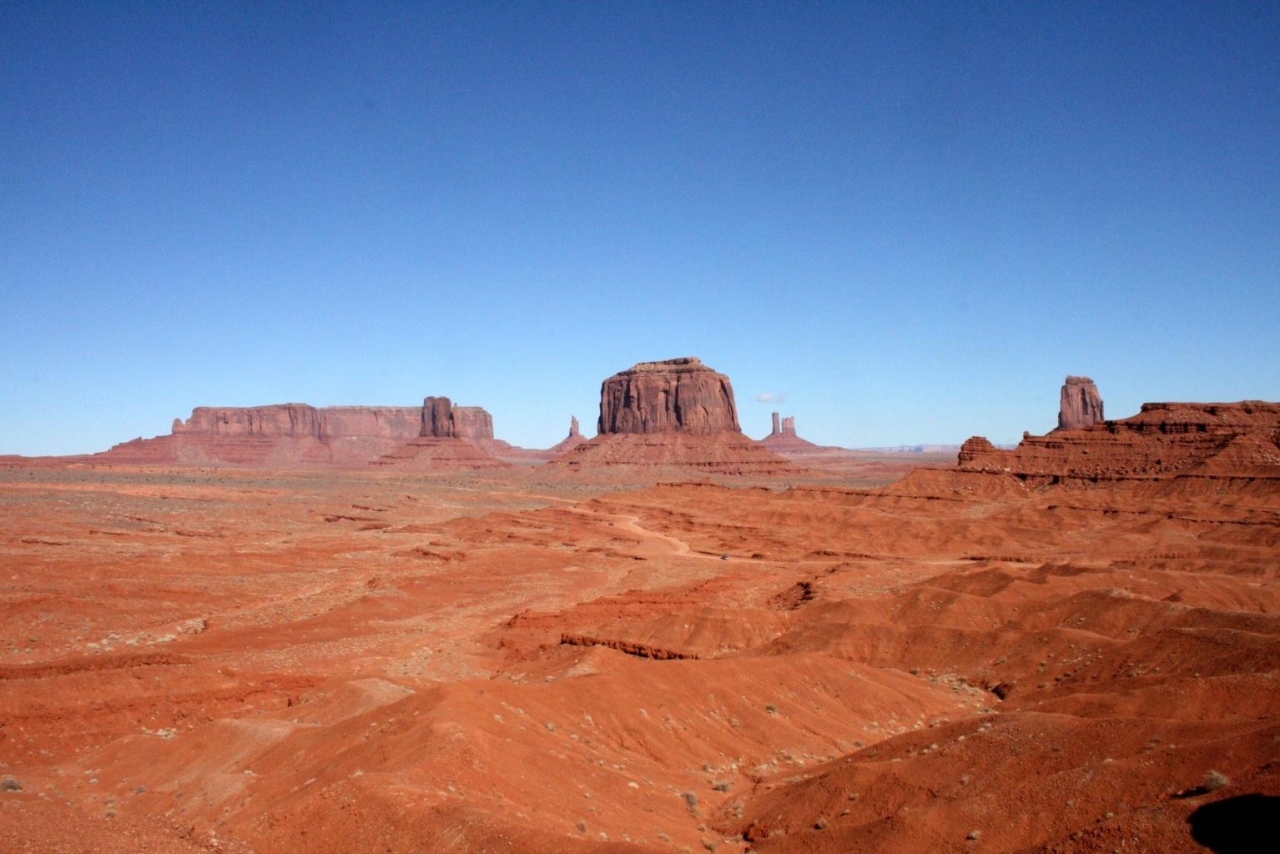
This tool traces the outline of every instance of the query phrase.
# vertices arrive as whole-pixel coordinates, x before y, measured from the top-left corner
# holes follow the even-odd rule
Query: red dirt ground
[[[907,464],[870,459],[817,474],[676,484],[677,474],[585,473],[543,468],[464,472],[291,472],[10,462],[0,469],[0,839],[3,852],[392,852],[1225,851],[1242,820],[1280,830],[1280,476],[1264,472],[1051,487],[996,473],[920,470],[884,488]]]

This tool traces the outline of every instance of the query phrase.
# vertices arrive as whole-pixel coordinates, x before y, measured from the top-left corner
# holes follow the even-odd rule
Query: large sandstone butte
[[[454,406],[447,397],[427,397],[421,407],[342,406],[322,407],[293,403],[248,407],[197,407],[186,421],[174,419],[171,435],[123,443],[96,457],[109,462],[147,464],[157,463],[267,467],[357,465],[406,457],[405,449],[427,439],[465,440],[480,449],[449,452],[450,445],[434,446],[438,464],[454,458],[466,467],[489,458],[486,444],[494,441],[491,415],[480,407]],[[421,457],[421,452],[408,451],[407,457]]]
[[[790,471],[790,463],[741,432],[730,378],[704,365],[699,358],[687,357],[661,361],[640,363],[603,381],[597,437],[569,450],[555,461],[572,469],[606,466],[671,466],[686,478],[690,469],[709,474],[775,474]]]
[[[642,362],[605,380],[602,384],[598,433],[604,435],[665,433],[674,431],[696,434],[709,434],[724,431],[740,432],[733,392],[729,378],[706,366],[696,356],[653,362]]]
[[[1057,430],[1072,430],[1088,428],[1093,424],[1104,421],[1104,405],[1098,389],[1091,378],[1079,376],[1067,376],[1060,394],[1060,409]]]

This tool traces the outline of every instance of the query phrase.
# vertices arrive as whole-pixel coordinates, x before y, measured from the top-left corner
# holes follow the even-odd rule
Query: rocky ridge
[[[1271,478],[1280,477],[1280,402],[1244,401],[1235,403],[1145,403],[1137,415],[1121,420],[1098,422],[1085,429],[1056,431],[1044,436],[1026,435],[1015,450],[999,450],[983,437],[973,437],[964,444],[957,459],[962,471],[1011,474],[1025,481],[1056,483],[1063,481],[1104,482],[1223,472]]]

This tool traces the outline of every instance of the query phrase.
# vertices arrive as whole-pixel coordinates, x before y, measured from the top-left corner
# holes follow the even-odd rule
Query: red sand
[[[21,463],[0,468],[0,777],[0,850],[17,852],[784,851],[1204,851],[1191,832],[1212,842],[1254,799],[1280,797],[1280,477],[1266,469],[1054,487],[992,472],[920,471],[878,492],[830,485],[893,477],[880,460],[849,461],[804,485],[800,476],[642,487],[552,468],[459,472],[276,472]]]

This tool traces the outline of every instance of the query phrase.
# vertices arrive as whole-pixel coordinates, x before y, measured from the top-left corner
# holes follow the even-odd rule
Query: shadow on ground
[[[1274,852],[1280,849],[1280,797],[1250,794],[1216,801],[1200,807],[1188,817],[1193,839],[1218,854],[1254,854],[1258,852]]]

